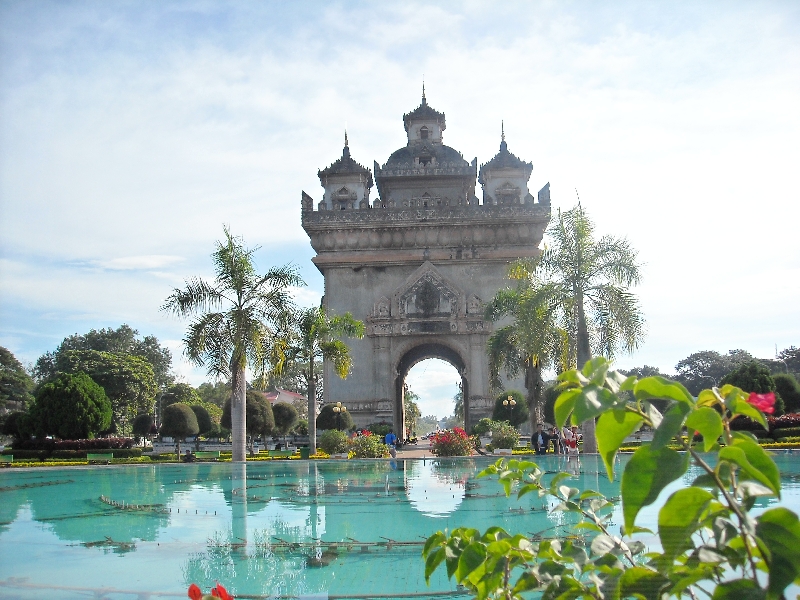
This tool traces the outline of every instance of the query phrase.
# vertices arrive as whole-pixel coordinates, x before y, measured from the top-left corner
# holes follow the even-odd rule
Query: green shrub
[[[473,426],[472,430],[472,434],[480,436],[484,436],[490,432],[494,423],[494,421],[488,418],[482,418]]]
[[[382,458],[389,455],[389,448],[382,442],[380,437],[376,435],[363,435],[355,437],[352,441],[352,448],[356,458]]]
[[[350,441],[346,433],[335,429],[331,429],[324,432],[320,437],[318,441],[318,446],[329,455],[347,452],[350,446]]]
[[[267,435],[273,432],[275,426],[275,422],[271,404],[263,393],[252,390],[247,390],[246,397],[246,431],[248,435],[253,436]],[[231,429],[231,400],[229,397],[224,406],[221,418],[221,428],[230,431]]]
[[[316,421],[316,425],[319,430],[324,430],[339,429],[343,431],[350,430],[353,426],[353,421],[349,411],[344,411],[337,413],[332,410],[336,404],[330,403],[322,407]]]
[[[205,407],[198,405],[190,405],[190,409],[194,412],[198,425],[198,435],[204,435],[214,430],[215,426],[208,412]]]
[[[780,395],[784,402],[784,408],[786,412],[791,413],[800,411],[800,385],[792,374],[785,373],[773,375],[773,379],[775,384],[775,391]]]
[[[722,378],[720,382],[720,387],[729,384],[736,386],[746,392],[751,392],[762,394],[776,391],[776,384],[769,370],[763,363],[754,360],[742,364]],[[774,416],[781,416],[784,412],[784,403],[782,398],[777,393],[774,408]]]
[[[301,435],[303,436],[308,435],[309,430],[308,429],[308,420],[304,419],[299,419],[299,420],[294,430],[297,435]]]
[[[492,444],[494,448],[507,449],[512,449],[517,446],[520,438],[520,433],[515,427],[505,422],[500,422],[495,424],[492,430]]]
[[[771,434],[772,438],[777,440],[782,438],[789,437],[800,436],[800,427],[788,427],[790,428],[777,429],[772,431]]]
[[[144,437],[150,435],[154,424],[153,417],[148,414],[139,414],[134,420],[132,424],[132,433],[138,438]]]
[[[277,403],[272,406],[275,424],[275,428],[277,432],[284,436],[294,429],[300,419],[296,408],[291,404],[280,402],[282,403]]]
[[[383,421],[381,422],[373,423],[368,425],[365,429],[374,434],[383,438],[390,432],[393,428],[392,424]]]

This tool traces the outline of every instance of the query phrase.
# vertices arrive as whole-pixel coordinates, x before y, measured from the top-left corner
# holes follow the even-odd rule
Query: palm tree
[[[579,205],[563,213],[559,210],[557,219],[547,231],[552,244],[545,247],[539,258],[533,261],[520,261],[511,269],[518,277],[539,278],[543,283],[539,294],[546,305],[556,310],[561,327],[567,332],[569,343],[569,365],[581,367],[595,354],[612,358],[620,348],[630,353],[638,346],[644,336],[644,319],[635,296],[628,289],[640,281],[640,266],[637,262],[637,252],[631,248],[627,240],[605,235],[598,240],[594,239],[594,225]],[[597,452],[594,421],[586,423],[584,434],[584,448],[586,452]]]
[[[310,453],[316,453],[316,419],[317,415],[315,365],[318,361],[330,361],[335,371],[342,379],[349,375],[352,365],[352,359],[348,348],[340,337],[362,338],[364,333],[364,325],[349,313],[339,316],[328,316],[324,307],[313,307],[301,311],[295,320],[287,324],[290,328],[277,346],[276,359],[274,363],[274,372],[279,376],[288,365],[303,365],[303,372],[308,392],[308,420]]]
[[[489,338],[487,347],[489,356],[490,383],[493,390],[501,389],[500,370],[513,378],[523,371],[532,432],[536,430],[536,424],[542,420],[543,381],[542,370],[553,364],[565,370],[566,354],[568,345],[566,332],[556,325],[557,310],[546,302],[547,298],[535,278],[515,264],[510,270],[509,276],[517,281],[516,289],[500,290],[485,308],[486,320],[496,321],[504,317],[512,317],[512,323],[495,331]]]
[[[244,461],[246,440],[246,383],[245,374],[248,367],[254,372],[257,385],[264,387],[274,353],[277,328],[294,305],[289,292],[289,286],[305,285],[294,267],[289,265],[270,269],[265,275],[257,274],[252,255],[257,249],[246,248],[242,239],[233,236],[225,226],[225,241],[217,243],[216,251],[212,255],[216,276],[213,284],[196,277],[187,281],[185,289],[174,289],[161,309],[184,317],[195,316],[184,339],[186,356],[195,364],[207,367],[208,373],[218,379],[230,379],[232,384],[231,409],[233,453],[233,461]]]

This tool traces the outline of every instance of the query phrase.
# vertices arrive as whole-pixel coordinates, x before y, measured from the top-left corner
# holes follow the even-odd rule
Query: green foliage
[[[383,458],[389,456],[389,450],[387,445],[383,443],[382,439],[376,435],[362,435],[354,438],[351,442],[351,448],[354,453],[356,458]]]
[[[477,598],[521,598],[536,594],[545,599],[616,599],[632,597],[653,600],[670,597],[779,600],[789,584],[800,583],[800,523],[796,514],[787,508],[772,506],[755,516],[749,513],[760,497],[770,504],[781,497],[779,470],[768,453],[746,432],[730,432],[730,420],[745,417],[767,424],[764,415],[749,402],[765,402],[730,384],[700,391],[696,398],[680,383],[656,375],[639,378],[612,371],[607,360],[596,357],[579,370],[568,371],[559,376],[562,392],[553,408],[560,427],[570,420],[577,425],[598,416],[597,437],[609,478],[613,479],[615,458],[623,439],[642,425],[654,428],[653,442],[639,445],[622,472],[621,495],[624,523],[618,536],[612,526],[613,503],[597,492],[568,486],[569,473],[551,476],[533,462],[499,460],[478,476],[496,476],[508,496],[516,487],[518,498],[530,493],[551,498],[555,511],[572,513],[580,520],[574,530],[584,532],[585,538],[550,539],[509,533],[497,526],[483,533],[466,527],[431,535],[423,550],[426,580],[441,566]],[[635,525],[642,509],[653,504],[669,484],[685,476],[691,461],[702,471],[692,484],[671,493],[658,511],[658,549],[646,549],[640,534],[655,535]],[[667,404],[663,413],[653,406],[655,399]]]
[[[298,413],[294,406],[283,402],[272,405],[272,409],[274,417],[276,431],[283,435],[285,435],[294,429],[298,423],[299,419]]]
[[[418,395],[409,389],[405,389],[404,392],[404,407],[405,427],[408,432],[412,434],[416,433],[418,419],[422,416],[417,403],[420,398]]]
[[[195,404],[189,405],[197,420],[198,428],[198,435],[205,435],[214,431],[215,425],[205,407]]]
[[[34,371],[38,381],[45,381],[54,377],[60,369],[59,362],[64,353],[71,350],[90,350],[139,357],[145,360],[151,367],[158,387],[165,389],[174,378],[170,371],[172,358],[171,353],[168,348],[160,346],[159,340],[152,335],[139,339],[139,332],[124,324],[115,330],[110,328],[98,330],[93,329],[83,335],[75,334],[64,339],[55,352],[49,352],[38,359]]]
[[[295,433],[298,435],[308,435],[308,419],[299,419],[297,424],[295,427]]]
[[[431,452],[435,455],[441,457],[458,456],[470,456],[475,446],[474,440],[470,438],[463,429],[456,427],[452,429],[442,430],[430,435]]]
[[[178,402],[183,403],[188,405],[199,404],[203,401],[197,390],[190,385],[185,383],[177,383],[168,387],[166,391],[162,396],[161,401],[160,400],[162,409],[170,405]]]
[[[231,387],[229,382],[218,381],[214,383],[207,382],[200,385],[196,390],[203,402],[215,404],[221,409],[225,404],[225,402],[231,398]]]
[[[472,431],[473,435],[485,436],[491,431],[493,426],[495,422],[491,419],[487,418],[482,418],[473,426]]]
[[[383,438],[393,429],[392,424],[384,421],[368,424],[365,429],[370,432]]]
[[[495,405],[493,410],[492,419],[496,421],[506,421],[517,427],[527,421],[529,415],[528,410],[527,401],[521,392],[514,390],[509,391],[505,391],[496,398]],[[503,402],[508,400],[510,395],[516,404],[514,406],[504,405]]]
[[[253,390],[247,390],[246,397],[246,429],[247,435],[254,436],[259,436],[271,434],[276,426],[271,404],[263,393]],[[231,399],[228,399],[224,405],[221,420],[221,428],[231,430]]]
[[[517,428],[506,422],[498,422],[496,421],[492,423],[492,444],[493,448],[508,449],[512,449],[518,445],[520,437],[520,434]]]
[[[152,414],[158,389],[151,365],[144,359],[137,356],[93,350],[67,350],[58,354],[56,364],[58,371],[68,373],[85,373],[103,388],[111,403],[112,409],[112,431],[124,420],[132,422],[136,415],[143,413]]]
[[[0,409],[10,402],[17,403],[18,408],[25,408],[33,399],[34,381],[25,370],[23,366],[9,350],[4,347],[0,346]]]
[[[559,395],[559,391],[556,385],[551,385],[546,388],[544,394],[544,421],[550,424],[554,424],[556,422],[554,410],[555,403]]]
[[[740,365],[722,378],[720,385],[730,384],[748,392],[763,393],[776,392],[776,384],[768,368],[760,362],[754,360]],[[778,416],[784,413],[784,403],[779,396],[776,402],[774,415]]]
[[[316,420],[316,428],[323,430],[338,429],[345,431],[352,429],[354,425],[352,418],[348,411],[343,411],[336,413],[333,409],[336,404],[330,403],[322,407]]]
[[[24,439],[30,435],[30,420],[27,412],[16,411],[5,415],[2,424],[2,435],[10,436],[16,440]]]
[[[36,399],[29,412],[32,426],[37,435],[42,436],[50,435],[64,439],[78,439],[91,438],[100,432],[108,428],[111,422],[111,403],[102,388],[84,373],[71,374],[62,372],[53,380],[41,386],[37,392]]]
[[[319,443],[319,447],[329,455],[343,453],[348,451],[350,447],[350,441],[348,435],[341,431],[334,429],[328,429],[320,436]]]
[[[749,352],[740,349],[730,350],[726,355],[715,351],[702,351],[694,353],[676,364],[676,380],[681,383],[695,396],[703,389],[712,386],[720,385],[722,378],[740,365],[755,360]]]
[[[134,420],[132,424],[132,431],[135,436],[140,437],[148,436],[151,432],[154,423],[153,416],[146,414],[139,414]]]
[[[772,376],[774,381],[776,394],[778,392],[784,403],[784,410],[788,413],[800,412],[800,385],[793,375],[784,373],[780,373]]]
[[[199,427],[195,413],[190,406],[180,403],[176,403],[169,406],[163,411],[161,428],[160,432],[162,436],[167,436],[175,438],[177,445],[177,454],[180,458],[180,441],[188,436],[198,435],[199,431]]]

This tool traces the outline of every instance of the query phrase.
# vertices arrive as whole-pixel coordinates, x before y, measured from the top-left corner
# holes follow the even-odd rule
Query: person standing
[[[544,432],[542,424],[538,423],[536,431],[532,437],[532,446],[538,456],[546,453],[551,437],[551,436]]]
[[[384,442],[389,447],[389,451],[392,458],[396,458],[396,451],[397,437],[391,429],[386,435]]]
[[[564,441],[566,449],[566,454],[578,454],[578,443],[580,436],[579,437],[577,426],[572,426],[570,429],[565,428],[564,433]]]
[[[562,436],[560,431],[557,426],[553,426],[550,436],[553,443],[554,454],[563,454],[565,451],[564,444],[564,440]]]

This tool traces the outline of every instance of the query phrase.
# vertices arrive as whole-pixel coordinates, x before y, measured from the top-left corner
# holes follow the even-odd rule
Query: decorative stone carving
[[[434,316],[442,317],[453,316],[457,315],[459,293],[453,286],[447,283],[438,271],[430,262],[425,262],[417,271],[402,291],[397,294],[398,317],[423,317],[428,318]]]
[[[472,295],[468,301],[467,306],[467,314],[482,314],[482,302],[480,298],[476,295]]]
[[[376,318],[385,319],[390,317],[390,303],[389,299],[383,296],[375,304],[374,309],[374,313],[373,313]]]

